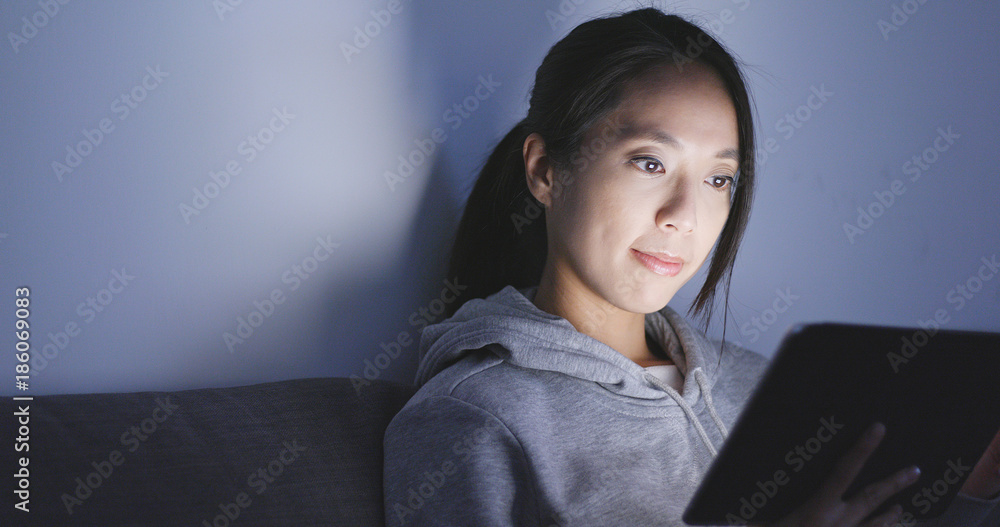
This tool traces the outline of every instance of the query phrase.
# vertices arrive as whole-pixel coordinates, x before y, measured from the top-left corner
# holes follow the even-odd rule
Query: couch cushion
[[[379,380],[356,391],[347,377],[284,381],[241,387],[162,392],[36,396],[30,403],[30,513],[15,516],[17,525],[160,525],[223,526],[384,525],[382,484],[383,434],[389,421],[417,389],[411,386]],[[1,426],[14,437],[16,402],[7,397]],[[12,460],[5,470],[17,470]]]

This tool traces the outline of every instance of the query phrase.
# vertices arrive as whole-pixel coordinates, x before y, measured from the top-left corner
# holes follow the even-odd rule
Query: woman
[[[583,23],[552,48],[537,71],[527,116],[504,137],[486,163],[471,194],[455,240],[449,276],[469,287],[447,320],[422,329],[417,383],[421,388],[389,425],[385,435],[385,511],[388,525],[681,525],[681,514],[767,364],[762,356],[722,341],[710,342],[666,304],[712,253],[705,282],[692,307],[693,313],[711,314],[716,286],[728,280],[749,213],[754,184],[754,141],[750,99],[738,66],[721,45],[690,23],[650,8]],[[840,498],[880,439],[879,429],[845,456],[820,493],[781,523],[785,525],[880,525],[897,520],[898,511],[890,510],[864,521],[883,501],[916,480],[907,468],[847,500]],[[1000,501],[961,496],[950,510],[952,525],[976,524]],[[975,491],[986,497],[993,481],[986,479]]]

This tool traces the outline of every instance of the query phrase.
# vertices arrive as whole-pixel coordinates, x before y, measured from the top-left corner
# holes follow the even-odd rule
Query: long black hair
[[[645,8],[583,22],[551,48],[537,70],[527,114],[498,144],[481,169],[457,229],[450,258],[448,276],[467,287],[462,296],[447,306],[446,316],[450,317],[464,302],[474,298],[484,298],[509,285],[520,288],[539,284],[547,253],[544,209],[528,190],[522,148],[527,136],[535,131],[543,137],[550,164],[567,171],[572,161],[579,161],[584,136],[617,108],[624,96],[624,87],[657,66],[671,65],[681,72],[695,62],[709,67],[719,75],[736,109],[740,158],[728,219],[718,239],[705,281],[687,314],[702,317],[707,331],[719,282],[725,282],[726,308],[733,265],[751,210],[755,176],[755,144],[751,100],[740,68],[732,55],[704,30],[679,16],[666,14],[654,8]]]

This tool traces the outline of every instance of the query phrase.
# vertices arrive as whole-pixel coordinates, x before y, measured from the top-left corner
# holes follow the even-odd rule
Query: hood
[[[667,388],[645,369],[607,345],[579,331],[566,319],[541,310],[532,303],[537,286],[518,289],[510,285],[484,299],[471,299],[461,306],[453,316],[439,323],[426,326],[421,333],[419,348],[419,364],[414,384],[421,386],[439,372],[475,350],[493,344],[489,349],[505,361],[523,368],[554,371],[597,383],[616,394],[643,399],[660,399],[669,395],[677,399],[676,391]],[[684,398],[691,405],[699,398],[699,392],[710,390],[717,372],[718,352],[700,332],[689,326],[685,319],[667,306],[656,312],[645,315],[645,332],[658,342],[685,377]]]

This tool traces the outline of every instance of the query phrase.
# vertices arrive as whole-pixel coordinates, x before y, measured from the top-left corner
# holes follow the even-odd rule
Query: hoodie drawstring
[[[694,373],[695,377],[698,382],[702,392],[704,394],[709,412],[720,432],[724,440],[728,437],[728,432],[720,417],[718,415],[713,403],[710,391],[707,386],[707,380],[701,368],[695,368]]]
[[[710,452],[713,457],[717,456],[717,450],[711,442],[704,428],[695,415],[691,407],[676,390],[667,386],[661,381],[653,375],[647,373],[646,377],[653,382],[671,396],[683,410],[695,427],[701,439]],[[728,435],[727,430],[717,413],[714,407],[709,390],[707,386],[707,379],[699,366],[692,372],[701,389],[702,394],[704,394],[706,405],[713,420],[720,431],[724,440]]]

